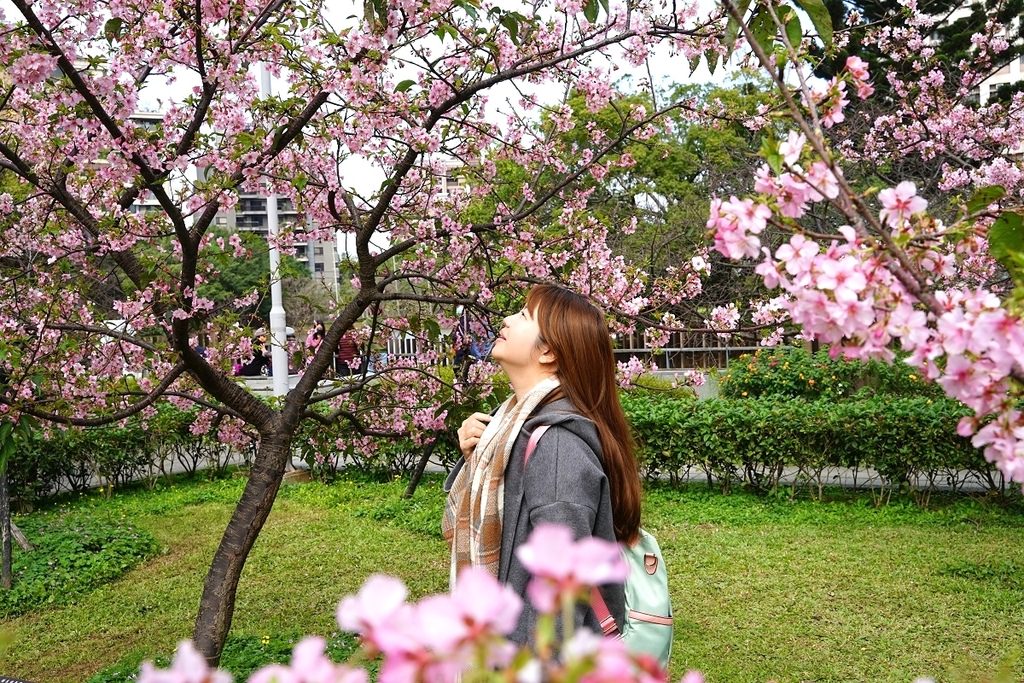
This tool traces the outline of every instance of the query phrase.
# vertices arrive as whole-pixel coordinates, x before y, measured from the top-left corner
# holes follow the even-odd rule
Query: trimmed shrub
[[[869,364],[834,361],[798,351],[757,353],[731,368],[723,392],[728,396],[746,393],[746,397],[697,401],[688,388],[677,389],[656,380],[622,393],[622,400],[639,445],[644,474],[676,481],[697,471],[725,490],[738,483],[760,491],[777,491],[784,471],[797,471],[793,487],[808,486],[820,493],[838,468],[853,470],[887,495],[910,484],[926,483],[925,492],[941,482],[956,490],[970,477],[993,491],[1006,492],[1005,482],[968,440],[956,435],[956,422],[969,411],[957,402],[940,397],[907,395],[920,384],[902,369],[868,368]],[[152,483],[175,463],[190,473],[204,465],[216,473],[224,466],[226,449],[212,437],[191,434],[195,413],[164,404],[145,421],[134,418],[119,426],[39,432],[18,450],[10,465],[10,486],[17,508],[26,509],[42,497],[66,491],[79,491],[95,483],[121,485],[136,479]],[[295,453],[310,465],[313,477],[330,482],[342,467],[355,467],[382,478],[411,474],[428,448],[431,459],[448,467],[458,456],[455,432],[462,420],[474,411],[490,412],[501,396],[493,395],[454,405],[446,386],[440,397],[448,411],[447,428],[436,443],[384,438],[352,439],[347,423],[326,427],[314,420],[305,420],[295,440]],[[822,377],[834,369],[836,378],[809,383],[806,378]]]
[[[648,394],[626,394],[622,398],[640,448],[641,461],[645,474],[675,481],[695,470],[726,489],[739,481],[761,491],[776,490],[785,467],[797,469],[797,482],[817,487],[819,495],[830,471],[842,468],[878,473],[876,484],[889,493],[922,479],[931,487],[943,481],[958,489],[967,473],[994,490],[1003,488],[998,474],[968,439],[956,435],[956,423],[970,411],[959,402],[943,399],[876,396],[868,399],[842,402],[812,401],[774,397],[755,399],[679,400]]]
[[[183,410],[167,403],[158,405],[153,414],[146,417],[135,416],[119,424],[93,428],[54,428],[34,431],[28,442],[21,442],[9,464],[9,487],[17,509],[29,509],[39,500],[55,494],[81,492],[96,484],[122,486],[134,481],[154,482],[158,476],[168,476],[174,463],[187,473],[193,473],[201,466],[206,466],[217,472],[223,471],[225,449],[214,437],[195,435],[189,430],[199,410]]]
[[[940,387],[923,379],[916,370],[898,360],[892,364],[876,361],[865,362],[829,357],[828,352],[820,351],[813,354],[801,348],[760,349],[753,354],[745,354],[733,362],[721,378],[721,398],[759,398],[772,396],[789,398],[843,400],[868,398],[872,396],[897,396],[902,397],[923,396],[937,400],[945,395]]]

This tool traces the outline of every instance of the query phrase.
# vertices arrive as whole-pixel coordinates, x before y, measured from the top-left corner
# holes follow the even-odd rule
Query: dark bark
[[[405,498],[411,498],[423,476],[427,464],[435,449],[443,439],[443,434],[436,437],[425,449],[408,485],[406,490],[403,494]]]
[[[7,470],[6,464],[0,472],[0,537],[2,537],[2,560],[0,570],[0,586],[4,589],[10,589],[13,581],[12,566],[12,538],[10,505]]]
[[[218,663],[232,620],[238,583],[247,558],[270,513],[279,488],[290,453],[291,435],[278,432],[263,437],[246,486],[216,551],[206,578],[194,630],[193,639],[198,650],[212,666]]]

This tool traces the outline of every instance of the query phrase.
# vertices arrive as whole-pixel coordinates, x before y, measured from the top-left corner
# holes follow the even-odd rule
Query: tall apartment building
[[[229,230],[252,232],[266,238],[269,232],[269,228],[266,196],[250,193],[242,193],[235,208],[219,212],[215,220],[220,225]],[[295,258],[308,267],[312,276],[333,287],[338,279],[338,257],[334,241],[302,240],[297,238]],[[296,209],[290,199],[279,197],[277,203],[278,220],[281,228],[294,227],[300,235],[306,219]]]
[[[234,209],[219,211],[214,220],[214,225],[225,230],[254,232],[266,239],[269,229],[266,197],[251,193],[242,193]],[[298,240],[295,244],[296,249],[295,258],[308,267],[312,276],[333,287],[338,280],[338,255],[333,241],[310,241]],[[282,228],[291,225],[303,225],[304,217],[297,212],[290,199],[278,198],[278,222]],[[143,127],[158,127],[163,119],[163,113],[139,111],[131,117],[133,122]],[[168,189],[173,192],[177,184],[192,182],[203,177],[204,170],[191,167],[184,174],[172,176],[167,182]],[[143,193],[132,205],[131,210],[136,212],[159,211],[161,207],[151,193]]]
[[[990,77],[981,83],[978,89],[978,102],[983,105],[986,104],[992,95],[1000,85],[1014,83],[1024,80],[1024,57],[1017,57],[1008,64],[1003,67]]]

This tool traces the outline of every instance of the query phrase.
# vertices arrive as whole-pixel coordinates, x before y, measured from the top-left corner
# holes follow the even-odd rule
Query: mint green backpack
[[[621,634],[600,593],[596,588],[592,590],[591,605],[601,625],[604,635],[611,637],[621,637],[631,652],[647,654],[657,659],[663,667],[667,668],[670,660],[673,637],[672,609],[668,586],[667,569],[659,544],[653,536],[641,528],[638,541],[630,547],[622,549],[630,571],[624,585],[625,593],[626,619]],[[524,465],[528,462],[542,434],[547,430],[548,426],[544,425],[536,428],[530,436],[525,454]]]

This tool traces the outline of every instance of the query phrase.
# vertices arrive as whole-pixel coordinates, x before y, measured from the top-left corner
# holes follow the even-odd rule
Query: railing
[[[389,360],[394,360],[398,358],[410,358],[416,356],[419,351],[418,338],[411,333],[405,333],[393,332],[391,336],[387,339],[386,350],[386,358]],[[448,347],[448,343],[444,342],[437,349],[440,354],[438,365],[449,365],[451,361],[447,353]]]
[[[651,349],[644,340],[642,333],[613,335],[613,351],[617,360],[625,361],[634,355],[644,362],[653,361],[658,368],[663,370],[721,368],[727,368],[731,360],[758,350],[760,346],[738,346],[730,344],[728,339],[720,338],[716,333],[687,333],[678,332],[670,334],[668,343],[656,351]]]
[[[642,334],[616,335],[612,345],[616,360],[625,361],[634,356],[645,362],[652,361],[662,370],[727,368],[730,362],[740,356],[758,351],[759,346],[736,346],[712,333],[672,333],[665,347],[655,351],[644,343]],[[390,359],[415,356],[418,351],[418,339],[412,334],[402,335],[396,332],[387,340],[387,355]]]

